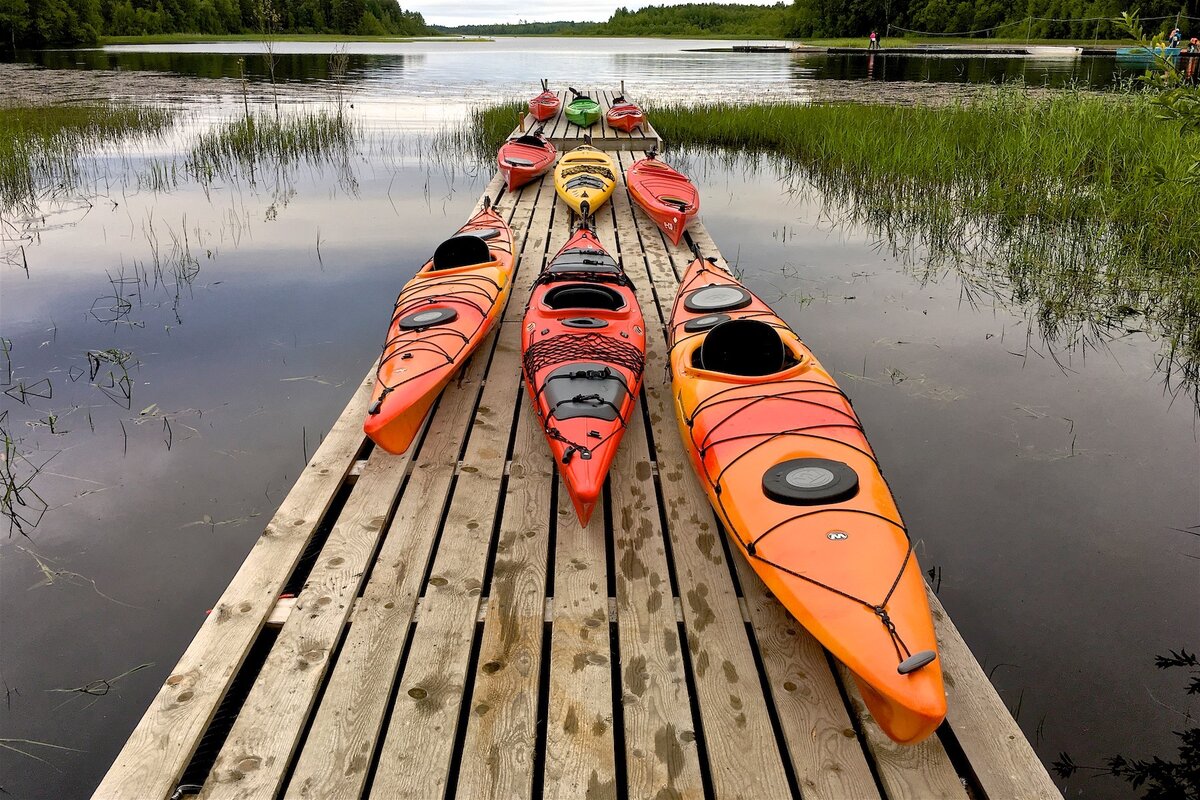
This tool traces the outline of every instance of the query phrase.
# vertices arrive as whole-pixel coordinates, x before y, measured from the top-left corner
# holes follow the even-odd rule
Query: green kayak
[[[565,115],[569,121],[581,127],[590,127],[598,121],[601,115],[601,109],[599,104],[589,97],[580,94],[572,89],[571,91],[577,96],[566,106]]]

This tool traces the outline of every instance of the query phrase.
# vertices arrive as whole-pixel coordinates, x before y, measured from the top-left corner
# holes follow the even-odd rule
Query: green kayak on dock
[[[570,90],[575,97],[567,106],[565,110],[565,115],[570,122],[581,127],[590,127],[598,121],[601,115],[601,108],[598,102],[589,97],[581,94],[572,88]]]

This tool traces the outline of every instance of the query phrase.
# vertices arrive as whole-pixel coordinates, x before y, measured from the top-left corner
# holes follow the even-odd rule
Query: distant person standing
[[[869,50],[875,50],[879,48],[879,37],[876,31],[873,30],[869,36]]]
[[[1168,42],[1168,46],[1173,48],[1179,45],[1181,38],[1181,30],[1177,27],[1171,31]]]

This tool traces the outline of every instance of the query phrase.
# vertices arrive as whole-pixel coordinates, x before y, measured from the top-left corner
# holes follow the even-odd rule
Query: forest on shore
[[[177,33],[202,34],[259,34],[265,37],[292,33],[323,34],[419,36],[432,34],[421,13],[403,10],[395,0],[0,0],[0,41],[15,47],[37,47],[51,45],[94,44],[103,36],[132,36]]]
[[[801,0],[760,5],[701,3],[616,9],[608,20],[594,23],[566,21],[429,27],[419,11],[403,10],[395,0],[23,0],[0,0],[0,42],[29,47],[95,43],[102,37],[168,34],[337,34],[370,36],[473,35],[550,35],[651,36],[802,39],[816,37],[865,37],[870,30],[1010,38],[1057,39],[1121,38],[1111,19],[1129,9],[1127,0],[1029,0],[1022,4],[998,0]],[[1139,11],[1151,30],[1170,28],[1179,14],[1185,32],[1200,30],[1200,0],[1141,0]]]
[[[888,26],[926,33],[1042,39],[1106,39],[1123,38],[1111,19],[1130,9],[1129,0],[1030,0],[1020,4],[1003,0],[796,0],[756,6],[713,3],[693,3],[669,6],[650,6],[636,10],[619,7],[607,21],[594,23],[564,21],[505,24],[485,24],[450,27],[434,26],[439,32],[467,35],[549,35],[744,37],[789,39],[866,36],[872,29],[886,34]],[[1200,0],[1139,0],[1141,16],[1151,30],[1173,26],[1175,15],[1200,17]],[[1200,31],[1200,18],[1194,27]]]

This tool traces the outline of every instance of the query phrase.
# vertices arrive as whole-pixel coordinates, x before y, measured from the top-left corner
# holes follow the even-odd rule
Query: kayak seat
[[[709,371],[747,377],[768,375],[780,372],[788,366],[787,350],[775,328],[761,321],[750,319],[735,319],[718,324],[708,332],[702,344],[693,357],[695,366]]]
[[[493,260],[490,250],[486,242],[478,236],[469,234],[455,236],[442,242],[435,251],[433,258],[433,270],[440,270],[487,263]]]
[[[563,252],[551,262],[547,271],[551,274],[578,272],[619,275],[621,270],[616,261],[607,253],[591,250],[580,250],[576,249]]]
[[[547,292],[544,299],[546,304],[554,310],[577,309],[596,309],[614,311],[618,310],[624,306],[624,300],[620,294],[607,286],[599,285],[570,284],[554,288]]]
[[[582,417],[590,417],[610,421],[618,418],[620,408],[629,394],[621,374],[605,364],[592,362],[576,362],[556,368],[546,378],[543,388],[543,396],[548,404],[551,417],[560,420]]]
[[[541,149],[545,147],[545,141],[537,136],[529,135],[525,135],[513,140],[515,143],[537,147]]]

